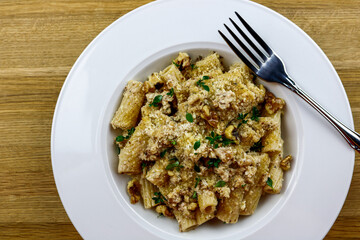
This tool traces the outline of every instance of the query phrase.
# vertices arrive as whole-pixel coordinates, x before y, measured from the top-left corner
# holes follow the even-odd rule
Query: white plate
[[[129,79],[145,80],[147,75],[164,67],[178,51],[187,51],[193,55],[206,54],[211,49],[217,51],[230,62],[234,60],[234,56],[216,32],[237,10],[284,60],[291,76],[310,94],[347,125],[353,127],[352,117],[347,97],[341,82],[332,65],[317,45],[301,30],[288,20],[271,10],[253,2],[233,0],[162,0],[143,6],[122,17],[106,29],[89,45],[76,62],[65,82],[59,97],[54,116],[51,144],[53,171],[60,197],[71,220],[84,239],[196,239],[322,239],[334,222],[342,206],[348,191],[352,175],[354,162],[354,152],[341,137],[324,119],[301,100],[286,89],[276,84],[265,84],[269,89],[287,101],[287,109],[284,119],[284,137],[286,141],[286,152],[294,154],[295,158],[291,171],[286,173],[284,189],[281,194],[267,197],[260,204],[254,215],[241,218],[237,224],[230,225],[211,223],[187,233],[179,233],[176,221],[158,217],[153,211],[146,210],[139,204],[131,205],[125,190],[126,177],[116,174],[117,160],[113,143],[114,134],[110,128],[109,122],[119,103],[121,92]]]

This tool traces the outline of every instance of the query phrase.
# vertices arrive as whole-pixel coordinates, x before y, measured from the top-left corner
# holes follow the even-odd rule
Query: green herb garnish
[[[158,107],[158,102],[159,104],[162,100],[163,96],[161,95],[157,95],[153,100],[153,102],[149,104],[150,108],[151,106]]]
[[[147,163],[146,162],[142,162],[141,165],[142,171],[146,166],[147,168]]]
[[[195,187],[195,189],[198,185],[200,181],[200,179],[201,178],[197,177],[196,177],[195,181],[196,180]]]
[[[240,120],[241,120],[239,124],[238,125],[238,129],[242,124],[246,124],[248,121],[249,120],[245,120],[245,119],[248,114],[248,113],[245,114],[241,113],[240,115],[239,113],[237,119]]]
[[[167,151],[167,149],[163,150],[160,154],[160,157],[164,157]]]
[[[215,184],[215,187],[224,187],[226,184],[227,183],[221,180],[219,181]]]
[[[195,142],[194,145],[194,150],[197,150],[200,146],[201,142],[200,144],[200,140],[199,140]]]
[[[169,160],[170,161],[177,161],[179,160],[175,157],[174,157]]]
[[[162,192],[156,192],[154,193],[155,197],[151,198],[155,201],[155,204],[163,203],[168,200],[160,193]]]
[[[261,151],[263,147],[261,138],[258,142],[254,143],[254,144],[250,149],[250,151],[260,152]]]
[[[201,171],[199,166],[195,164],[194,166],[194,170],[197,172],[200,172]]]
[[[242,184],[241,187],[245,187],[246,185],[247,184]]]
[[[131,129],[127,130],[128,132],[128,136],[125,138],[129,139],[131,135],[135,132],[135,128],[133,126]]]
[[[198,198],[197,197],[197,192],[195,190],[191,197],[194,199]]]
[[[222,137],[222,145],[225,146],[230,145],[228,144],[234,143],[234,141],[226,138],[224,137]]]
[[[194,69],[198,68],[195,64],[191,64],[191,68]]]
[[[267,178],[266,184],[272,188],[273,190],[273,182],[271,178],[269,176],[268,179]]]
[[[205,90],[209,92],[210,90],[209,86],[206,85],[203,81],[207,79],[210,79],[208,78],[203,79],[205,78],[203,77],[208,77],[206,76],[202,77],[204,78],[199,80],[195,83],[199,86],[200,86]]]
[[[171,98],[174,94],[174,90],[172,87],[166,95],[171,96]]]
[[[125,137],[121,135],[116,137],[116,142],[120,142],[125,140]]]
[[[193,118],[192,114],[188,113],[186,113],[186,118],[188,122],[192,123],[193,122]]]
[[[210,141],[209,142],[209,143],[214,146],[215,149],[218,148],[220,143],[223,145],[221,146],[226,146],[232,143],[234,143],[234,141],[226,138],[220,135],[216,134],[212,131],[211,134],[211,136],[205,138]]]
[[[120,142],[126,140],[124,139],[129,139],[134,132],[135,132],[135,128],[133,126],[133,128],[126,130],[128,131],[128,135],[124,137],[125,136],[120,135],[116,137],[116,142]]]
[[[207,163],[208,168],[214,167],[217,168],[219,167],[219,163],[222,161],[219,159],[209,159]]]
[[[214,145],[216,142],[221,140],[222,138],[222,136],[217,134],[215,136],[215,134],[212,130],[211,135],[210,137],[206,137],[207,140],[209,140],[210,144]]]
[[[202,80],[207,80],[211,78],[208,76],[204,76],[203,75]]]
[[[178,161],[175,157],[176,161],[171,163],[167,165],[165,169],[168,170],[173,170],[174,168],[178,171],[181,171],[179,170],[185,166],[180,165],[179,161]]]
[[[176,145],[177,144],[176,140],[169,140],[172,145]]]
[[[172,62],[178,69],[180,66],[180,65],[173,61]]]
[[[252,108],[252,113],[251,120],[255,120],[257,123],[259,120],[260,114],[259,110],[255,107]]]

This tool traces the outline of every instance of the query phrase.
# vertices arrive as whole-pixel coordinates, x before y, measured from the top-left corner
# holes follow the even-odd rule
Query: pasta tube
[[[139,124],[135,129],[135,131],[132,135],[128,142],[125,146],[121,151],[119,155],[118,173],[133,174],[137,174],[141,173],[141,161],[139,157],[140,153],[146,148],[148,140],[148,136],[145,134],[144,130],[148,124],[151,124],[149,118],[143,118]]]
[[[130,80],[125,88],[122,101],[111,122],[111,124],[114,129],[119,128],[124,129],[129,129],[136,126],[136,125],[140,110],[144,100],[145,94],[143,90],[143,83],[138,81]]]
[[[151,183],[146,179],[142,176],[140,180],[141,187],[140,190],[141,195],[143,200],[144,206],[146,209],[156,206],[155,202],[152,198],[155,196],[155,192],[157,192],[157,190],[156,186]]]
[[[196,215],[197,225],[200,225],[214,218],[215,217],[214,212],[209,214],[205,214],[200,211],[200,209],[197,209],[196,211]]]
[[[225,198],[219,203],[219,207],[216,216],[218,219],[226,223],[236,223],[238,220],[239,215],[241,208],[241,203],[244,196],[244,190],[239,188],[235,188],[230,194],[230,198]]]
[[[198,226],[197,221],[195,216],[195,212],[192,217],[191,215],[190,217],[186,216],[181,212],[177,210],[174,210],[173,212],[179,224],[179,230],[182,232],[188,231],[193,229],[197,227]]]
[[[250,188],[249,192],[245,195],[244,199],[245,205],[246,207],[242,210],[240,211],[240,215],[252,215],[257,207],[259,201],[262,194],[262,187],[258,186],[254,186]]]
[[[275,154],[275,155],[271,157],[272,165],[271,163],[269,178],[272,180],[267,180],[272,182],[272,187],[268,185],[267,184],[264,188],[264,191],[271,194],[279,194],[282,188],[283,178],[283,171],[280,165],[282,159],[282,155],[280,152],[279,154]]]
[[[206,190],[202,191],[198,196],[198,201],[199,207],[202,213],[206,214],[210,214],[215,212],[218,202],[214,192]]]

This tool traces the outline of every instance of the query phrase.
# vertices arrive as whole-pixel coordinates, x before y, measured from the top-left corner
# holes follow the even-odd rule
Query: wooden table
[[[151,1],[149,0],[126,0],[97,2],[83,0],[41,1],[1,0],[0,6],[0,150],[0,239],[81,239],[67,216],[59,198],[53,178],[50,154],[50,140],[52,117],[57,98],[63,83],[70,69],[80,54],[89,43],[96,36],[108,25],[124,14]],[[287,17],[310,35],[324,51],[338,71],[349,98],[357,131],[360,131],[360,0],[276,0],[272,1],[258,0],[256,1],[271,8]],[[360,239],[360,155],[356,154],[355,170],[349,194],[340,215],[325,239]]]

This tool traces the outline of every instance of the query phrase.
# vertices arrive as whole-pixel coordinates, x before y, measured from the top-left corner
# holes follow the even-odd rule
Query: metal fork
[[[263,52],[254,44],[240,27],[230,18],[229,18],[231,22],[242,37],[248,44],[253,51],[250,51],[249,49],[229,27],[225,23],[224,25],[227,30],[246,53],[254,63],[248,60],[244,54],[238,49],[235,46],[220,30],[218,31],[221,36],[235,53],[257,76],[266,81],[279,83],[286,87],[295,93],[308,103],[332,124],[345,139],[353,149],[357,150],[360,154],[360,135],[347,127],[333,116],[312,98],[297,85],[290,77],[287,72],[284,64],[282,60],[261,38],[236,11],[236,15],[247,30],[263,49]],[[256,52],[258,56],[257,56],[252,52]]]

